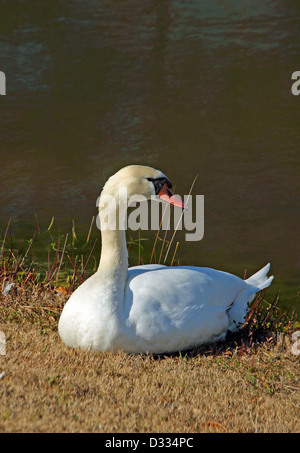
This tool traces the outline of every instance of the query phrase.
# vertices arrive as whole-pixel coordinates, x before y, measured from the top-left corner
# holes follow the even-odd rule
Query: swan
[[[154,264],[136,266],[128,268],[128,257],[125,228],[101,229],[101,255],[98,270],[75,290],[66,303],[60,316],[58,328],[61,339],[68,347],[99,351],[116,351],[121,350],[131,353],[168,353],[187,349],[202,344],[224,339],[228,330],[236,331],[244,322],[248,304],[254,297],[255,293],[269,286],[274,276],[267,278],[270,263],[246,280],[226,272],[204,267],[182,266],[171,267]],[[118,199],[121,187],[126,187],[128,199],[137,194],[150,198],[154,195],[174,205],[183,206],[179,199],[171,192],[172,182],[160,171],[147,166],[131,165],[120,170],[108,179],[102,191],[100,198],[107,196],[113,197],[116,202],[106,205],[106,209],[116,210],[118,216],[124,216],[119,208]],[[103,208],[100,202],[99,214]]]

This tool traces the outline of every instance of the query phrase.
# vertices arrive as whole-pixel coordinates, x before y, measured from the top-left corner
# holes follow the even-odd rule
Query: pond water
[[[171,179],[178,194],[187,194],[194,178],[198,176],[192,193],[205,196],[205,235],[200,242],[185,242],[178,232],[180,263],[216,267],[243,276],[244,268],[250,274],[270,261],[275,279],[270,292],[272,297],[280,288],[283,304],[289,305],[299,292],[300,254],[299,239],[300,97],[291,93],[292,73],[300,68],[300,4],[291,0],[236,0],[190,1],[168,0],[131,1],[85,0],[41,2],[31,0],[13,2],[1,0],[0,70],[6,74],[6,96],[0,96],[0,154],[1,158],[0,225],[2,238],[8,220],[12,217],[12,232],[18,236],[31,236],[35,223],[35,214],[45,229],[53,216],[61,232],[70,229],[73,220],[78,230],[88,230],[92,216],[96,214],[96,200],[105,179],[121,167],[133,163],[149,165],[160,169]]]

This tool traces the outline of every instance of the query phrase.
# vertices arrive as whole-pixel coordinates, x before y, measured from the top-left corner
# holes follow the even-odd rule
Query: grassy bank
[[[46,262],[41,267],[33,245],[51,233],[52,225],[44,232],[39,231],[38,224],[32,239],[15,246],[8,227],[0,251],[0,329],[6,335],[6,354],[0,356],[0,431],[5,432],[256,432],[299,432],[299,357],[291,352],[291,334],[295,329],[296,318],[292,308],[286,312],[278,308],[279,296],[268,304],[265,294],[259,294],[253,303],[244,327],[238,335],[228,334],[226,342],[203,346],[193,350],[158,356],[84,352],[71,350],[62,344],[57,332],[57,323],[63,306],[74,289],[95,270],[99,248],[89,234],[80,243],[74,227],[71,235],[58,235],[52,238]],[[176,264],[177,243],[170,244],[158,234],[148,262],[161,260],[169,249],[169,260]],[[142,240],[129,240],[129,248],[139,262],[145,261]]]
[[[156,357],[152,356],[85,352],[68,349],[61,342],[55,328],[41,329],[38,324],[8,322],[0,325],[7,337],[7,354],[0,357],[1,370],[6,372],[0,383],[0,432],[176,432],[300,432],[299,411],[299,358],[292,354],[289,336],[281,336],[262,343],[254,349],[229,348],[215,353],[210,349],[189,355],[182,354]]]

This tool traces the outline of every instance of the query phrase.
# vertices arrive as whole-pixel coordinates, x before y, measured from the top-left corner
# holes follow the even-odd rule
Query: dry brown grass
[[[0,381],[0,432],[122,432],[132,433],[143,432],[153,433],[240,432],[299,432],[299,357],[291,353],[289,335],[280,335],[276,342],[273,338],[250,348],[229,346],[203,348],[188,354],[176,354],[167,356],[137,355],[85,352],[72,350],[63,345],[57,333],[57,322],[61,308],[67,296],[35,289],[26,290],[21,286],[15,288],[6,296],[0,295],[0,328],[6,335],[6,355],[0,357],[0,373],[5,370],[5,376]]]

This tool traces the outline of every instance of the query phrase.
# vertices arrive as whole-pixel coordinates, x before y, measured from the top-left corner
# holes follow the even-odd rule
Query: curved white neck
[[[112,290],[115,292],[119,300],[121,293],[123,297],[128,271],[128,254],[126,242],[126,233],[125,229],[119,229],[119,215],[124,215],[124,219],[120,219],[120,225],[124,225],[126,212],[123,214],[119,212],[119,207],[117,202],[105,208],[108,215],[115,216],[116,220],[115,228],[101,229],[101,242],[102,240],[100,261],[97,274],[103,283],[107,284],[111,283]],[[100,216],[103,208],[101,206],[101,202],[100,200],[99,212]]]

